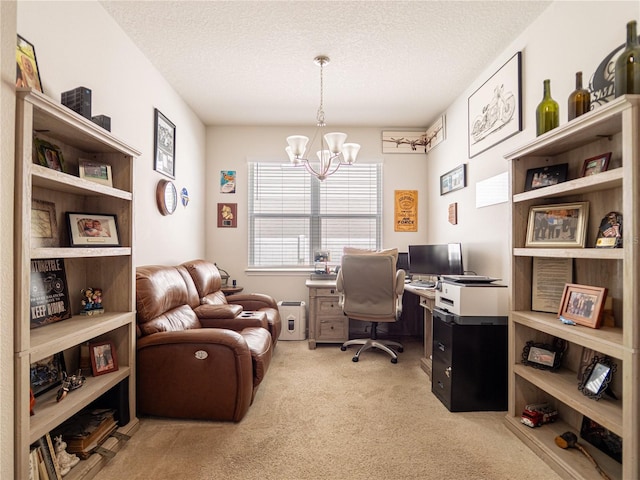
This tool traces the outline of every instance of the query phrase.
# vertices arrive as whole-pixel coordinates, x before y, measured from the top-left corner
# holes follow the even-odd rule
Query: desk
[[[309,291],[309,349],[315,349],[317,343],[345,343],[349,338],[349,319],[343,313],[339,303],[339,294],[336,288],[336,279],[332,280],[306,280],[306,285]]]
[[[419,306],[423,309],[424,333],[424,355],[420,360],[420,366],[431,379],[432,370],[433,324],[432,315],[435,304],[435,290],[412,286],[411,284],[405,284],[404,291],[419,297]]]
[[[343,343],[349,339],[349,319],[343,313],[339,303],[339,294],[336,288],[336,280],[306,280],[306,285],[309,290],[309,349],[315,349],[317,343]],[[421,368],[431,377],[432,365],[432,314],[435,303],[435,291],[413,286],[405,283],[404,291],[418,298],[424,324],[424,355],[420,361]]]

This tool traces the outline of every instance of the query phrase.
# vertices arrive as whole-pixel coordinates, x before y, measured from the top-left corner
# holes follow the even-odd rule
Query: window
[[[382,213],[382,164],[358,164],[341,168],[324,182],[320,182],[303,168],[288,164],[264,163],[249,163],[249,267],[312,267],[314,251],[330,251],[332,261],[339,262],[344,246],[377,249],[381,246]]]

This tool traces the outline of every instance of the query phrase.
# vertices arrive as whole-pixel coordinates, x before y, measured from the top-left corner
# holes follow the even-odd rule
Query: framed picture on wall
[[[468,98],[468,132],[469,158],[473,157],[521,131],[522,131],[521,84],[521,52],[517,52],[494,74]]]
[[[172,122],[157,109],[154,108],[155,125],[154,169],[159,172],[175,180],[175,143],[176,127]]]

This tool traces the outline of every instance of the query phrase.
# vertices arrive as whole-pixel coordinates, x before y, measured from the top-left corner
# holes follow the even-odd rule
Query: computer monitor
[[[401,269],[405,271],[408,276],[409,273],[409,266],[410,268],[409,260],[409,256],[408,252],[399,252],[398,254],[397,265],[396,263],[397,271]]]
[[[451,243],[449,244],[423,245],[409,245],[409,265],[412,276],[430,276],[453,275],[464,275],[461,243]]]

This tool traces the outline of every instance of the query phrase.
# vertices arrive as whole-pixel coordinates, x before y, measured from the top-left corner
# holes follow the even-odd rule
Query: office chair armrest
[[[395,290],[397,295],[401,297],[404,291],[405,279],[406,274],[404,270],[401,269],[396,272],[396,286]]]

